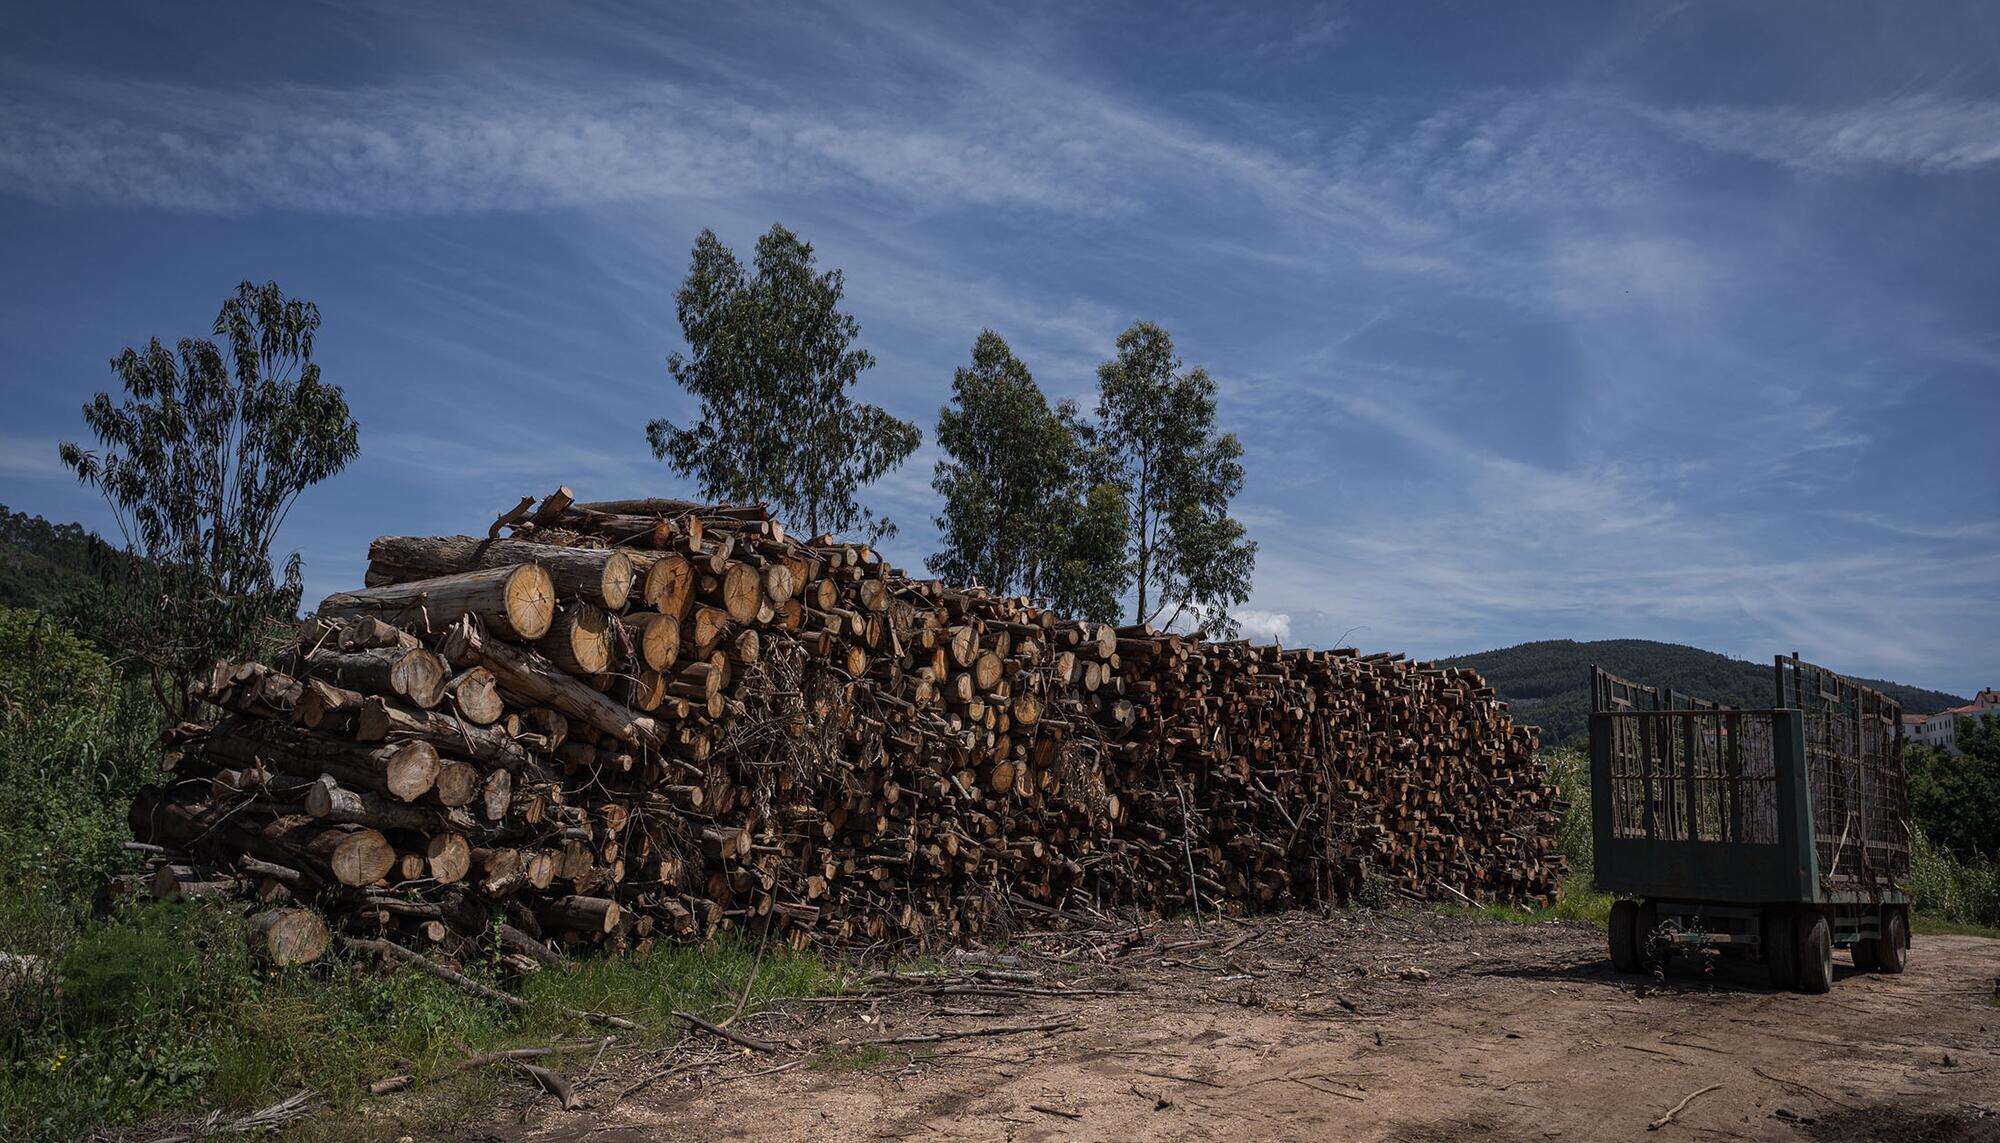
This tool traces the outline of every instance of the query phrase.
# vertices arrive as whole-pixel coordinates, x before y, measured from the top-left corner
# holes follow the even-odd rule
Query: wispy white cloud
[[[1261,643],[1290,643],[1292,638],[1291,616],[1287,613],[1245,608],[1232,612],[1231,617],[1237,622],[1242,636]]]
[[[1289,59],[1313,56],[1339,46],[1345,42],[1353,22],[1353,15],[1347,3],[1321,2],[1312,5],[1295,26],[1281,35],[1258,44],[1254,50],[1256,55],[1266,58]]]
[[[0,433],[0,476],[24,479],[51,479],[68,476],[69,472],[62,464],[58,455],[58,441],[54,438],[5,433]]]
[[[1884,98],[1834,110],[1716,106],[1642,111],[1649,118],[1689,141],[1716,150],[1746,155],[1817,173],[1841,173],[1870,168],[1892,168],[1923,174],[1952,174],[2000,163],[2000,100],[1950,97],[1936,94],[1912,94]]]
[[[1995,369],[1987,332],[1876,282],[1779,194],[1742,195],[1699,176],[1740,154],[1777,164],[1778,179],[1874,169],[1977,176],[2000,154],[1994,103],[1909,94],[1816,111],[1743,105],[1656,107],[1620,94],[1617,49],[1566,82],[1484,89],[1437,81],[1385,95],[1326,85],[1305,98],[1145,87],[1022,39],[1001,51],[944,23],[869,9],[811,19],[841,54],[868,61],[834,84],[691,48],[680,34],[628,35],[629,12],[582,12],[580,38],[644,40],[647,70],[586,74],[556,65],[406,76],[363,88],[95,84],[15,76],[0,97],[0,190],[46,201],[234,214],[274,209],[400,220],[486,212],[535,214],[577,264],[524,270],[518,254],[465,249],[386,259],[380,281],[410,305],[398,346],[506,392],[457,411],[450,432],[367,431],[362,470],[468,503],[563,481],[615,491],[670,483],[636,441],[645,416],[687,412],[657,363],[674,338],[671,301],[695,229],[712,224],[737,246],[781,216],[848,273],[848,300],[881,362],[857,394],[927,425],[977,329],[998,328],[1056,396],[1085,396],[1116,331],[1138,316],[1160,318],[1224,384],[1223,421],[1249,444],[1253,479],[1237,510],[1263,544],[1253,604],[1238,616],[1261,636],[1325,643],[1358,624],[1375,645],[1470,651],[1508,632],[1599,635],[1711,632],[1851,651],[1856,664],[1973,654],[1912,633],[1962,617],[1995,562],[1991,526],[1938,515],[1903,531],[1813,515],[1812,533],[1770,502],[1815,505],[1875,451],[1924,377]],[[1235,56],[1264,72],[1360,40],[1341,5],[1283,17],[1211,11]],[[932,509],[929,446],[863,498],[905,526],[892,557],[920,567]],[[567,386],[557,409],[523,422],[519,413],[556,357]],[[1955,544],[1951,561],[1881,560],[1874,548]],[[607,326],[646,351],[607,359]],[[1625,40],[1645,40],[1661,23],[1643,19]]]

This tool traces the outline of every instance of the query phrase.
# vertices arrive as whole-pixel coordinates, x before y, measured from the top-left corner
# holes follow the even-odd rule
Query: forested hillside
[[[1749,707],[1770,706],[1775,696],[1772,664],[1742,661],[1697,648],[1647,640],[1609,640],[1589,642],[1546,640],[1444,660],[1447,665],[1474,667],[1507,699],[1519,720],[1543,727],[1542,744],[1557,745],[1581,738],[1587,733],[1590,665],[1595,664],[1615,674],[1650,685],[1670,688],[1731,705]],[[1962,697],[1881,680],[1858,679],[1900,701],[1909,713],[1931,713],[1967,702]]]
[[[79,524],[52,524],[41,517],[15,512],[0,504],[0,606],[54,610],[71,591],[97,582],[91,551],[97,539]]]

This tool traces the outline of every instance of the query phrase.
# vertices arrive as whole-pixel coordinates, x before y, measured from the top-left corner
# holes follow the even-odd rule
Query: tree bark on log
[[[330,934],[324,922],[309,910],[294,908],[281,908],[258,913],[249,919],[248,926],[262,938],[266,956],[273,963],[282,967],[311,963],[323,956],[330,942]]]
[[[386,739],[414,739],[485,762],[543,777],[545,772],[527,749],[495,728],[476,726],[441,711],[417,711],[402,707],[381,696],[372,696],[365,702],[357,724],[356,737],[363,742],[382,741]]]
[[[317,612],[322,618],[339,619],[371,615],[436,633],[447,628],[465,614],[474,614],[499,636],[530,643],[546,634],[555,615],[556,590],[547,572],[535,564],[519,564],[333,594],[322,601]]]
[[[580,598],[596,606],[618,612],[626,606],[634,579],[632,562],[626,553],[616,548],[580,548],[513,540],[482,540],[464,536],[384,536],[370,544],[366,586],[373,587],[519,564],[538,564],[547,572],[559,598]]]
[[[655,720],[640,716],[558,669],[544,658],[482,634],[472,623],[460,622],[446,634],[445,653],[455,664],[476,662],[493,673],[503,689],[531,702],[545,704],[634,746],[659,746],[663,738]]]
[[[613,641],[609,623],[603,611],[586,603],[563,608],[555,619],[548,634],[533,643],[534,647],[564,673],[573,676],[589,676],[607,672],[612,664]]]
[[[505,716],[505,706],[495,679],[490,672],[481,667],[474,667],[460,672],[448,681],[446,688],[460,717],[476,725],[491,725]]]

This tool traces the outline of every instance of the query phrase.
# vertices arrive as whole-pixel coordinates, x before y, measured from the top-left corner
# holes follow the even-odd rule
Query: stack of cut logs
[[[563,946],[634,947],[739,928],[805,943],[942,945],[1032,916],[1323,906],[1376,878],[1403,894],[1546,903],[1563,873],[1553,839],[1554,795],[1534,759],[1534,741],[1475,674],[1377,655],[1257,646],[1065,619],[1028,601],[904,576],[865,545],[791,537],[764,510],[656,499],[580,504],[565,490],[502,515],[486,537],[382,537],[371,546],[366,588],[326,598],[295,644],[271,663],[219,664],[200,692],[222,717],[170,733],[169,780],[134,804],[136,836],[158,850],[156,893],[238,893],[267,905],[257,918],[281,959],[309,959],[327,939],[311,918],[326,914],[354,935],[507,949],[524,964],[550,961]]]

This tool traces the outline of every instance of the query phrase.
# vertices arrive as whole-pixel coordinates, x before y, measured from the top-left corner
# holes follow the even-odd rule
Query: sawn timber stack
[[[329,596],[293,646],[270,663],[220,663],[199,691],[223,716],[170,733],[169,782],[142,793],[131,813],[137,837],[172,853],[155,890],[244,893],[272,906],[314,905],[351,933],[447,946],[498,937],[526,966],[565,946],[633,947],[743,927],[806,943],[936,945],[997,930],[1026,913],[1248,911],[1332,904],[1374,878],[1407,895],[1546,903],[1561,880],[1552,791],[1534,757],[1535,740],[1473,672],[1357,652],[1284,649],[1066,619],[1027,601],[905,576],[865,545],[791,537],[763,509],[652,499],[576,504],[566,489],[502,516],[486,537],[381,537],[371,547],[366,588]]]

